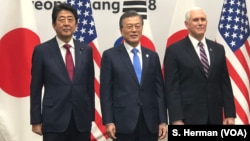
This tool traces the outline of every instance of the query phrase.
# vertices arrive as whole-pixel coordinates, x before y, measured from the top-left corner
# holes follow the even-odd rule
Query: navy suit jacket
[[[72,81],[70,80],[64,61],[57,43],[56,38],[50,40],[35,47],[33,54],[32,61],[32,77],[30,89],[30,99],[31,105],[30,110],[31,120],[31,124],[42,124],[43,128],[43,132],[61,132],[65,131],[69,124],[72,113],[73,112],[76,123],[78,130],[82,132],[91,130],[91,124],[94,119],[94,106],[95,108],[94,99],[94,70],[92,54],[92,48],[84,44],[74,40],[75,52],[75,64],[74,75]],[[44,85],[44,95],[42,91]]]
[[[158,125],[161,123],[166,123],[166,107],[164,97],[164,88],[163,79],[160,62],[157,53],[143,47],[141,47],[142,55],[142,70],[141,85],[138,81],[132,63],[124,45],[123,44],[117,47],[114,47],[103,52],[101,64],[100,85],[100,93],[101,105],[103,124],[111,123],[115,123],[116,127],[116,131],[119,133],[130,133],[135,130],[139,115],[141,109],[148,127],[152,133],[158,133]]]
[[[188,36],[182,40],[178,42],[173,44],[166,49],[164,61],[164,70],[166,94],[170,122],[178,120],[183,120],[185,124],[206,124],[208,119],[210,120],[211,124],[222,124],[223,113],[225,117],[236,117],[234,101],[233,94],[226,64],[226,60],[224,48],[223,46],[210,40],[206,39],[207,44],[210,56],[210,66],[208,75],[208,79],[206,76],[199,58]]]

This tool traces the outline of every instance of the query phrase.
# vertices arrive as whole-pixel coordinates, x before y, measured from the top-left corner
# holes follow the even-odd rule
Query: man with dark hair
[[[43,136],[43,141],[90,141],[91,129],[92,121],[94,121],[94,110],[95,106],[94,101],[94,68],[92,54],[92,48],[73,39],[73,34],[76,30],[78,17],[75,9],[66,3],[62,3],[53,7],[52,18],[52,24],[56,34],[56,36],[50,40],[43,43],[35,47],[32,59],[32,77],[30,89],[30,110],[32,129],[33,132]]]
[[[140,41],[142,35],[143,23],[142,17],[135,11],[128,11],[122,15],[119,22],[120,32],[124,39],[124,43],[116,47],[114,47],[104,51],[101,63],[100,86],[100,94],[102,115],[103,123],[106,127],[106,131],[109,137],[117,141],[157,141],[166,137],[167,130],[166,119],[167,121],[166,112],[166,107],[164,97],[164,89],[163,78],[159,58],[157,53],[141,46]]]

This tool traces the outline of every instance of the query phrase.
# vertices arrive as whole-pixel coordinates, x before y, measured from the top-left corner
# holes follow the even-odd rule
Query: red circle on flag
[[[184,38],[188,35],[188,30],[186,29],[182,29],[184,30],[180,30],[174,33],[168,38],[166,46],[167,47],[176,42]]]
[[[35,46],[36,45],[40,43],[40,40],[37,34],[30,30],[25,28],[18,28],[13,30],[12,30],[5,34],[0,41],[0,79],[0,85],[1,89],[5,91],[6,93],[15,97],[22,97],[29,96],[30,94],[29,87],[30,89],[31,71],[31,61],[33,50]]]

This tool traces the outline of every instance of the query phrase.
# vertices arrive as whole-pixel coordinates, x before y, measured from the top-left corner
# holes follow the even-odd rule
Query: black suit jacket
[[[140,109],[142,109],[145,120],[147,125],[151,132],[158,133],[158,125],[161,123],[166,123],[166,109],[164,97],[164,88],[163,79],[160,62],[157,53],[143,47],[141,48],[142,54],[142,60],[143,64],[142,71],[141,84],[138,82],[132,63],[126,50],[123,44],[122,45],[106,50],[103,54],[101,64],[100,85],[100,93],[101,105],[103,124],[111,123],[115,123],[117,132],[120,133],[131,133],[135,128],[139,117]]]
[[[208,119],[210,120],[211,124],[222,124],[223,114],[227,117],[236,117],[234,99],[230,81],[226,64],[225,52],[223,46],[212,41],[207,39],[206,40],[210,56],[210,63],[209,74],[208,79],[206,76],[199,58],[188,36],[182,40],[178,42],[173,44],[166,49],[164,60],[164,70],[165,80],[166,96],[169,114],[170,123],[177,120],[183,120],[185,124],[206,124]]]
[[[68,126],[72,112],[73,112],[78,130],[82,132],[91,130],[91,123],[94,119],[94,106],[95,108],[94,99],[94,70],[92,54],[92,48],[84,44],[74,40],[75,50],[75,66],[73,80],[71,81],[68,74],[64,61],[57,43],[56,38],[50,40],[35,47],[33,54],[32,63],[32,77],[30,89],[31,111],[30,109],[31,120],[31,124],[37,124],[41,123],[43,126],[43,132],[61,132],[65,131]],[[44,85],[44,94],[42,100],[42,89]]]

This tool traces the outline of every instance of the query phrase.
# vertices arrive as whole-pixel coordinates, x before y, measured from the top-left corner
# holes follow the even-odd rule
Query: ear
[[[188,28],[188,22],[186,21],[184,21],[185,27]]]
[[[122,28],[120,28],[120,34],[123,35]]]
[[[55,29],[56,23],[52,23],[52,26],[55,31]]]

